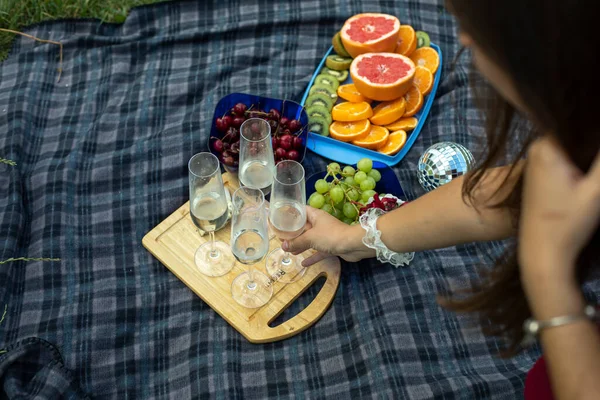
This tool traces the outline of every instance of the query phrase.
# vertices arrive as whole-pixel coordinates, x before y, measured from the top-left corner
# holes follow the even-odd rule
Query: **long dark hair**
[[[447,6],[457,19],[461,29],[471,37],[479,49],[511,78],[526,109],[526,117],[532,124],[531,130],[514,129],[515,108],[497,94],[495,102],[485,102],[485,110],[487,117],[487,158],[466,179],[463,188],[463,198],[476,207],[475,190],[487,170],[508,157],[512,163],[525,157],[528,145],[541,133],[553,134],[573,162],[583,171],[587,171],[600,148],[600,113],[596,110],[600,93],[600,36],[597,32],[597,17],[600,13],[600,2],[577,0],[552,1],[542,0],[507,0],[501,1],[473,0],[446,0]],[[516,247],[512,247],[500,258],[493,269],[482,271],[481,282],[466,299],[457,297],[442,299],[440,303],[452,310],[478,313],[486,334],[499,337],[506,343],[500,354],[507,357],[518,352],[523,335],[522,324],[531,314],[521,283]],[[577,273],[580,283],[587,279],[592,267],[600,258],[600,229],[578,258]],[[513,170],[518,174],[517,183],[502,200],[486,207],[505,207],[512,211],[513,223],[517,232],[521,200],[522,178],[519,171]]]

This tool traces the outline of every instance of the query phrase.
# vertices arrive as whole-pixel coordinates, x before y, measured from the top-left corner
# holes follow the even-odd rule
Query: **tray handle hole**
[[[309,287],[274,319],[268,323],[269,328],[274,328],[287,321],[297,315],[310,305],[311,303],[323,287],[327,278],[326,276],[321,276],[316,279],[310,287]]]

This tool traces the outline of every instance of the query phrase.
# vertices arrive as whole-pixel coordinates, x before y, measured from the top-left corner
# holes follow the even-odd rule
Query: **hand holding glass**
[[[275,233],[280,240],[288,240],[296,238],[303,232],[306,221],[306,202],[304,170],[301,164],[295,161],[288,160],[279,162],[275,168],[275,173],[270,201],[269,216],[270,223]],[[266,265],[267,273],[272,276],[282,275],[278,281],[285,283],[291,283],[297,281],[305,274],[306,270],[301,264],[301,260],[296,256],[290,254],[279,248],[269,254]]]

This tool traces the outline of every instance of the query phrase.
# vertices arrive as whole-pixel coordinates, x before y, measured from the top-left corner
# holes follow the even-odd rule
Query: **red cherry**
[[[291,150],[287,152],[287,158],[291,160],[298,161],[300,161],[300,154],[298,151],[294,150]]]
[[[250,127],[251,132],[255,135],[259,135],[261,132],[260,128],[260,124],[257,122],[252,122],[251,126]]]
[[[302,138],[295,136],[293,139],[293,148],[297,150],[298,150],[302,149],[303,145]]]
[[[222,132],[226,132],[228,130],[232,123],[233,119],[229,116],[226,115],[221,118],[217,118],[216,122],[215,124],[217,129]]]
[[[224,145],[222,141],[219,139],[218,139],[213,142],[213,147],[214,151],[219,152],[217,153],[222,153],[224,149]]]
[[[287,128],[290,121],[287,117],[281,117],[280,121],[279,121],[281,126],[284,128]]]
[[[241,103],[238,103],[233,107],[232,112],[236,115],[242,117],[246,111],[247,110],[247,106],[245,104]]]
[[[278,121],[279,121],[280,117],[280,114],[278,110],[274,109],[270,109],[269,114],[268,112],[268,116],[271,120]]]
[[[285,159],[286,153],[285,149],[281,148],[277,148],[275,152],[275,156],[278,160]]]
[[[245,118],[243,117],[238,116],[238,117],[233,118],[232,122],[232,126],[239,129],[242,124],[245,120]]]
[[[230,149],[231,145],[229,142],[222,142],[223,144],[223,151],[226,151]]]
[[[295,119],[289,122],[288,126],[292,133],[296,133],[301,127],[301,125],[299,121]]]
[[[284,150],[288,150],[292,149],[293,143],[293,136],[286,134],[281,137],[279,141],[280,141],[280,145]]]
[[[278,122],[275,120],[269,120],[268,123],[271,128],[271,131],[274,132],[277,130]]]
[[[228,166],[233,166],[233,165],[235,162],[235,160],[230,156],[226,157],[223,157],[223,164],[227,165]]]
[[[273,149],[277,149],[279,146],[279,139],[276,137],[272,137],[272,145]]]

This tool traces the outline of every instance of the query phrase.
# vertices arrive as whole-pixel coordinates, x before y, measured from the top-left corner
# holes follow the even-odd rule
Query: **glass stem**
[[[291,260],[290,259],[290,253],[285,251],[282,259],[282,263],[287,264],[289,264]]]
[[[210,256],[213,258],[215,258],[219,256],[218,250],[216,249],[215,244],[215,240],[214,231],[210,231],[209,233],[210,237],[211,247]]]
[[[248,289],[253,291],[254,290],[257,288],[257,285],[254,279],[254,270],[253,266],[250,266],[248,270],[249,278],[248,282],[247,283],[247,287]]]

